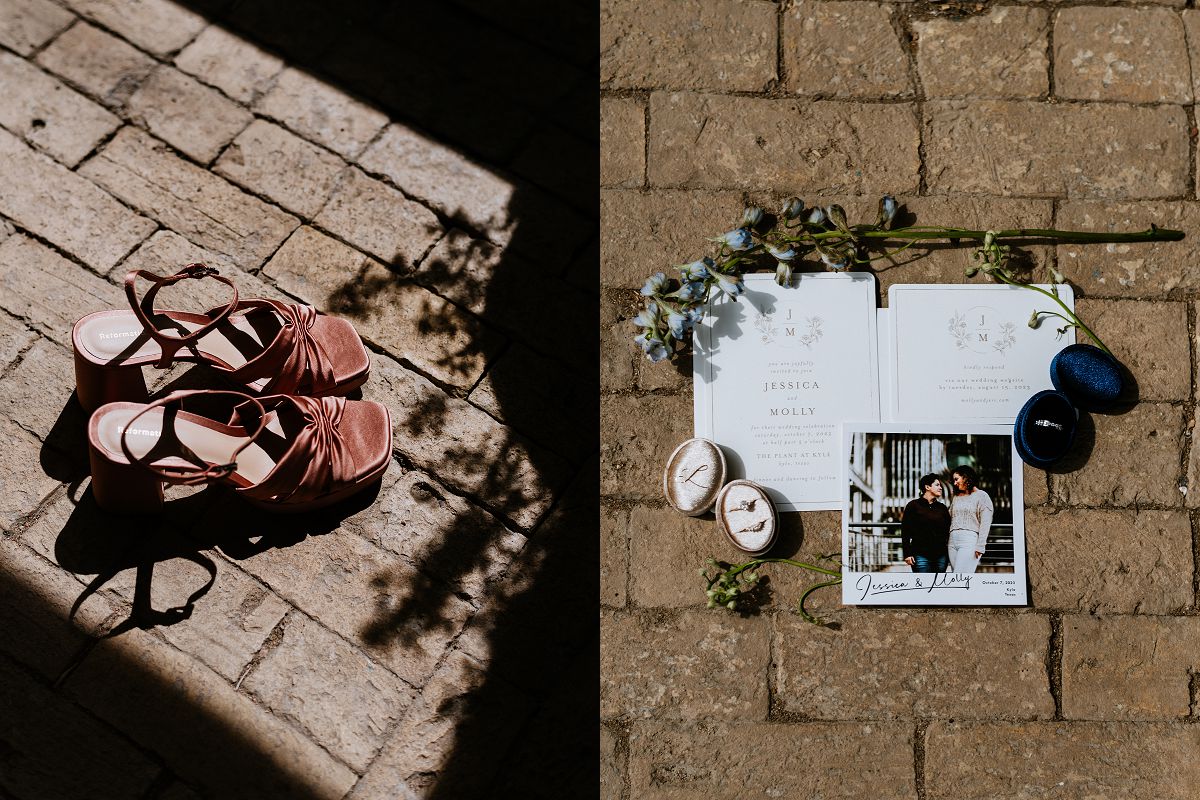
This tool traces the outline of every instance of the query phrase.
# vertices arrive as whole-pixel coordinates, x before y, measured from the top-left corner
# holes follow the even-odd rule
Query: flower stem
[[[1138,232],[1066,231],[1062,230],[1029,228],[1003,230],[994,232],[997,241],[1005,239],[1051,239],[1062,242],[1103,243],[1176,241],[1184,239],[1183,231],[1154,227],[1147,230]],[[944,239],[984,239],[988,231],[943,227],[914,226],[909,228],[899,228],[891,230],[854,229],[855,235],[862,239],[888,239],[911,240]],[[812,238],[817,239],[844,236],[842,231],[831,231],[824,233],[812,234]]]
[[[990,273],[1002,282],[1012,286],[1032,290],[1040,293],[1051,299],[1060,306],[1065,314],[1066,318],[1087,334],[1096,344],[1103,351],[1110,356],[1115,357],[1111,351],[1088,326],[1079,319],[1057,295],[1033,284],[1026,284],[1015,281],[1010,278],[1000,269]]]

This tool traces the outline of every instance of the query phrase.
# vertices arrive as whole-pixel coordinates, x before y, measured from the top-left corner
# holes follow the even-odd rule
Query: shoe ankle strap
[[[237,470],[237,456],[251,445],[266,427],[267,415],[265,408],[257,398],[240,392],[225,390],[189,390],[178,391],[147,404],[127,422],[120,436],[120,445],[123,453],[130,463],[140,466],[166,482],[183,485],[194,485],[225,477]],[[133,428],[136,421],[152,409],[181,406],[186,399],[199,395],[232,395],[254,406],[258,412],[258,423],[253,433],[231,454],[229,463],[192,469],[172,466],[154,467],[144,459],[134,456],[127,443],[126,434]],[[174,443],[188,458],[200,463],[207,463],[179,440]],[[167,414],[164,413],[163,431],[167,429]],[[155,451],[152,447],[148,455]]]
[[[124,286],[127,299],[135,315],[149,336],[161,345],[162,353],[158,366],[162,368],[168,366],[175,353],[183,346],[194,342],[210,332],[225,320],[238,307],[239,299],[237,287],[232,281],[220,275],[217,269],[202,263],[192,263],[185,266],[176,274],[164,277],[144,270],[129,271],[124,278]],[[231,287],[233,295],[231,301],[225,306],[205,325],[189,334],[178,336],[168,335],[158,330],[153,323],[155,297],[160,289],[188,279],[202,279],[211,277]],[[147,293],[139,301],[136,290],[136,281],[139,276],[153,284]]]

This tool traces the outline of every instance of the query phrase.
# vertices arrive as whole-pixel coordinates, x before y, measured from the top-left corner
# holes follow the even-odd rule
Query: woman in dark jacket
[[[939,499],[944,491],[939,475],[927,474],[920,479],[921,496],[909,502],[903,510],[901,532],[904,561],[914,572],[925,573],[945,572],[948,562],[948,541],[950,529],[950,512]]]

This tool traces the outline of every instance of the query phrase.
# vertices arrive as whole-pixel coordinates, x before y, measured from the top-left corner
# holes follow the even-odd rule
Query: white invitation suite
[[[765,487],[781,512],[841,508],[841,422],[848,420],[879,420],[875,280],[868,273],[795,275],[791,287],[778,287],[772,275],[745,275],[745,293],[735,302],[724,296],[711,302],[695,333],[694,398],[695,434],[720,444],[728,460],[729,478],[748,478]]]
[[[1026,288],[997,285],[980,286],[896,284],[889,291],[887,350],[879,356],[890,363],[883,419],[913,421],[968,421],[976,423],[1011,424],[1026,401],[1037,391],[1052,388],[1048,365],[1058,351],[1075,341],[1073,328],[1061,336],[1056,331],[1066,323],[1057,317],[1043,316],[1039,329],[1028,326],[1032,311],[1056,311],[1060,309],[1052,299]],[[1073,310],[1073,293],[1070,285],[1055,286],[1064,303]]]

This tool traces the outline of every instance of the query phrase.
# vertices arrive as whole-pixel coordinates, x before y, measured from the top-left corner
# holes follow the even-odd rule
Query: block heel
[[[131,402],[147,402],[148,393],[141,366],[105,366],[89,360],[76,350],[74,356],[77,396],[80,403],[86,411],[90,412],[107,403],[124,401]]]
[[[157,476],[134,464],[116,462],[99,451],[94,445],[89,445],[89,451],[92,477],[91,488],[98,506],[104,511],[121,514],[153,514],[161,511],[164,503],[163,483]]]

